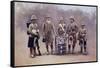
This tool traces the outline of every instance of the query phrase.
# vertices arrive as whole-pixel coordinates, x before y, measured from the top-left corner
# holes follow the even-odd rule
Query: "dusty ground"
[[[15,44],[15,65],[17,66],[32,65],[48,64],[63,63],[79,62],[96,61],[96,40],[95,39],[93,40],[88,40],[88,44],[87,47],[88,51],[88,55],[86,55],[78,54],[79,48],[78,43],[75,49],[76,54],[71,55],[73,54],[68,55],[68,54],[60,56],[56,55],[48,55],[44,54],[46,53],[46,51],[44,43],[41,42],[41,39],[39,40],[40,42],[39,41],[40,45],[40,49],[42,53],[42,56],[38,56],[34,58],[30,58],[29,53],[29,49],[27,47],[27,42],[28,36],[25,34],[21,35],[16,35],[18,36],[14,38],[16,38],[15,41],[16,41]]]

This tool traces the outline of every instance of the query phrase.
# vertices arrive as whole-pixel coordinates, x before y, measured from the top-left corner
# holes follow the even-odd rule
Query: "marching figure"
[[[43,35],[45,39],[46,47],[47,52],[49,55],[49,45],[51,49],[51,54],[53,54],[53,38],[54,30],[53,25],[50,19],[52,18],[48,16],[47,15],[45,23],[43,25]]]
[[[72,53],[74,53],[74,49],[77,41],[76,39],[76,35],[78,31],[78,27],[76,23],[75,24],[75,20],[74,17],[70,17],[70,23],[67,28],[68,39],[68,43],[70,43],[71,43],[71,45],[69,44],[68,47],[69,51],[71,46],[72,45]],[[71,40],[72,42],[73,43],[70,42]]]
[[[28,46],[30,49],[30,55],[32,58],[36,56],[36,46],[39,54],[40,56],[41,54],[39,47],[39,41],[38,43],[39,37],[39,31],[37,23],[37,19],[35,15],[32,15],[31,18],[31,23],[26,25],[30,27],[28,27],[28,31],[27,31],[29,36],[28,45]]]
[[[79,38],[80,51],[80,52],[84,54],[88,53],[87,52],[86,46],[87,44],[87,32],[84,24],[82,24],[80,29],[79,32],[78,36]]]

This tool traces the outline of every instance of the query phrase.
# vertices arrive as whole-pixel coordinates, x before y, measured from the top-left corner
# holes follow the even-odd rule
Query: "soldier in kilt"
[[[41,54],[39,47],[39,41],[38,43],[39,37],[39,31],[37,23],[37,19],[35,15],[32,15],[31,19],[31,23],[29,24],[27,25],[29,25],[27,33],[28,33],[29,37],[28,42],[28,46],[30,49],[30,57],[32,57],[32,58],[36,56],[36,46],[39,54],[40,56]]]
[[[63,18],[61,18],[58,25],[57,32],[57,36],[55,38],[55,50],[56,52],[55,53],[59,55],[67,54],[66,53],[66,25]]]
[[[56,34],[64,36],[66,35],[66,25],[63,19],[61,18],[58,25],[58,33]]]
[[[70,17],[70,23],[67,28],[68,40],[68,44],[69,42],[70,41],[71,41],[71,38],[68,37],[72,36],[73,39],[72,38],[73,43],[72,41],[72,53],[74,53],[75,46],[77,41],[76,36],[76,35],[78,31],[78,27],[76,23],[75,24],[75,20],[74,17]],[[69,44],[68,47],[69,49],[71,46]]]
[[[87,52],[87,46],[86,48],[87,42],[87,31],[84,24],[82,24],[80,29],[79,32],[78,36],[80,48],[80,53],[86,54]]]

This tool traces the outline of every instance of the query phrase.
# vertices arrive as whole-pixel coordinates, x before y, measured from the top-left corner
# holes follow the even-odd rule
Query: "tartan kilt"
[[[65,41],[65,37],[61,37],[57,36],[55,38],[55,54],[59,55],[63,55],[66,54],[66,46]]]
[[[34,47],[34,37],[29,37],[28,42],[28,47],[30,48]]]

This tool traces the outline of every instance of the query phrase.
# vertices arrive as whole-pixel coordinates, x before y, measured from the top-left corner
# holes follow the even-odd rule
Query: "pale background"
[[[10,7],[9,9],[10,5],[10,0],[2,0],[0,3],[0,10],[1,8],[0,13],[0,25],[1,23],[0,28],[0,47],[1,45],[0,50],[0,68],[10,68]],[[50,2],[63,3],[80,4],[97,5],[99,5],[100,4],[98,0],[85,0],[87,1],[83,0],[84,1],[80,0],[36,0],[39,1],[44,2],[42,1],[46,2]],[[70,64],[64,65],[56,65],[50,66],[48,67],[51,68],[55,68],[53,67],[62,68],[62,66],[66,68],[67,67],[75,68],[76,67],[83,67],[92,68],[97,67],[98,68],[99,66],[99,62],[97,63],[92,63],[78,64],[72,64],[68,65]],[[39,68],[46,68],[49,66],[40,66],[38,67],[37,68],[41,67]],[[98,46],[100,43],[99,41]],[[99,22],[98,25],[100,25]],[[98,30],[100,28],[99,26]],[[98,15],[100,15],[99,13]],[[98,33],[100,33],[99,31]],[[98,47],[99,49],[99,46]]]

